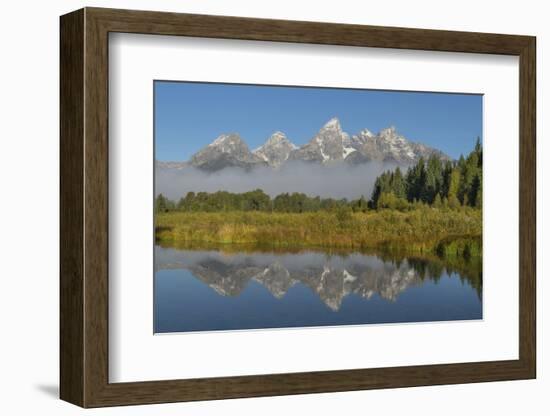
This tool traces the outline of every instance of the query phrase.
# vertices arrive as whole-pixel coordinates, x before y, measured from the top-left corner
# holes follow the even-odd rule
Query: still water
[[[482,319],[481,260],[476,259],[446,261],[438,258],[393,257],[352,252],[329,253],[309,251],[286,253],[243,250],[233,247],[229,251],[209,250],[192,250],[155,246],[154,326],[155,333],[271,328],[461,320]]]

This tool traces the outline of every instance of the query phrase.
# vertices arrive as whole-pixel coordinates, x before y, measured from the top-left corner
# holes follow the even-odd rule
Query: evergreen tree
[[[407,176],[407,199],[410,201],[417,199],[417,200],[421,200],[424,195],[425,191],[426,179],[426,172],[424,159],[421,157],[416,165],[409,169]]]
[[[441,191],[443,179],[443,176],[441,160],[437,156],[433,155],[428,159],[428,162],[426,172],[426,180],[424,188],[421,197],[422,201],[429,203],[433,203],[436,195]]]
[[[394,172],[392,178],[391,188],[394,194],[399,198],[405,199],[407,196],[407,189],[405,179],[399,167],[397,167]]]
[[[469,192],[469,197],[470,205],[475,206],[473,207],[481,208],[482,204],[482,184],[481,173],[477,174],[473,179],[472,186]]]
[[[478,157],[478,168],[482,169],[482,157],[483,157],[481,141],[478,135],[476,142],[474,150]]]
[[[167,212],[169,209],[169,204],[167,199],[161,192],[157,197],[155,203],[155,211],[160,213],[161,212]]]

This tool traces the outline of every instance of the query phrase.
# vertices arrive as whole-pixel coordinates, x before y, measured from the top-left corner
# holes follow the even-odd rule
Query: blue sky
[[[330,88],[314,88],[155,81],[155,145],[156,159],[162,161],[183,161],[224,133],[238,132],[252,150],[263,144],[274,131],[282,131],[298,146],[309,141],[326,122],[333,117],[338,117],[344,131],[352,135],[365,128],[375,133],[382,129],[393,125],[406,138],[440,149],[455,159],[473,149],[476,138],[482,136],[482,95],[340,89]]]

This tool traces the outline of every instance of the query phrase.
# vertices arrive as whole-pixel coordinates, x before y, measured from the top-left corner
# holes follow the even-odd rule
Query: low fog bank
[[[211,174],[192,167],[186,167],[180,170],[156,168],[155,195],[161,193],[174,201],[190,192],[207,192],[226,191],[236,193],[241,193],[260,188],[272,197],[282,193],[302,192],[310,196],[356,199],[362,196],[369,200],[377,176],[384,171],[396,168],[395,164],[372,162],[354,166],[343,164],[323,165],[300,162],[288,163],[278,170],[267,167],[259,167],[249,171],[238,168],[227,168]]]

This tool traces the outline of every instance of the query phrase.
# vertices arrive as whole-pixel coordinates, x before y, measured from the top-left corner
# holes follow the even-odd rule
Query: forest
[[[461,155],[458,161],[452,161],[442,162],[439,158],[431,156],[426,162],[422,158],[404,174],[397,168],[393,171],[386,172],[377,178],[369,205],[374,208],[394,208],[398,209],[407,207],[407,203],[420,202],[437,207],[447,207],[456,208],[462,205],[478,208],[482,208],[482,147],[478,137],[473,151],[465,157]]]

